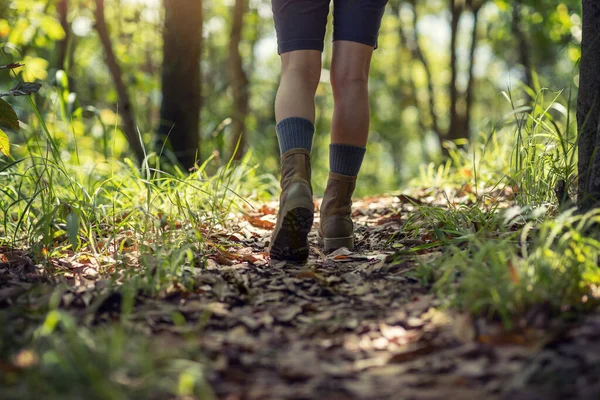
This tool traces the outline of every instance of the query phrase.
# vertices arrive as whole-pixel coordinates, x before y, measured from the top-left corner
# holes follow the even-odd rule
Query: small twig
[[[7,69],[14,69],[25,66],[23,65],[25,64],[16,63],[13,63],[5,65],[0,65],[0,70]]]

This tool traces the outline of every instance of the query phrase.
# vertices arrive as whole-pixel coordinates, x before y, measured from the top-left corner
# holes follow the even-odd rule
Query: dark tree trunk
[[[237,151],[233,156],[237,161],[243,157],[245,150],[245,124],[249,108],[249,95],[248,88],[249,82],[245,71],[243,67],[243,61],[239,50],[239,46],[242,40],[243,22],[248,6],[248,0],[236,0],[232,12],[232,21],[231,36],[229,46],[229,65],[231,85],[234,106],[233,109],[232,124],[233,132],[231,146],[233,152],[240,143]]]
[[[202,32],[203,12],[201,0],[164,0],[165,16],[163,39],[162,102],[160,116],[159,134],[162,141],[168,140],[176,159],[186,168],[193,167],[200,151],[200,135],[199,130],[201,102],[201,73],[200,68],[202,41]]]
[[[100,40],[105,52],[106,62],[116,87],[119,102],[118,107],[118,113],[121,117],[123,121],[122,129],[133,152],[139,161],[142,161],[144,157],[144,152],[137,130],[132,106],[127,89],[123,80],[121,68],[117,61],[113,51],[109,33],[104,14],[104,0],[96,0],[96,22],[95,27],[98,32]]]
[[[67,55],[69,42],[71,34],[70,29],[70,25],[68,21],[68,0],[59,0],[57,3],[57,9],[60,23],[65,33],[64,39],[57,43],[58,47],[58,68],[64,70],[65,68],[65,64],[67,60]]]
[[[450,86],[449,90],[450,94],[450,123],[447,136],[447,140],[454,140],[468,137],[468,132],[464,132],[464,110],[459,110],[459,106],[460,98],[457,86],[458,72],[457,47],[460,18],[464,9],[464,5],[462,1],[456,0],[450,0],[451,20],[450,60],[451,76]]]
[[[415,56],[423,66],[427,79],[427,86],[429,102],[429,112],[431,120],[431,128],[438,136],[438,137],[442,143],[441,133],[438,122],[437,114],[435,112],[435,105],[436,103],[435,92],[433,84],[433,79],[430,66],[421,48],[419,41],[419,36],[417,27],[418,19],[416,0],[412,0],[411,2],[413,14],[413,35],[414,47],[413,52]]]
[[[533,87],[532,65],[531,60],[531,51],[528,38],[522,27],[521,12],[522,5],[520,0],[514,0],[513,7],[512,32],[517,40],[519,60],[525,71],[525,85],[531,88]]]
[[[471,119],[472,107],[474,100],[474,85],[475,81],[474,76],[475,54],[478,41],[478,32],[479,12],[483,3],[472,7],[473,21],[473,29],[471,39],[471,44],[469,58],[468,80],[466,92],[466,112],[464,120],[464,125],[465,135],[469,135],[471,128]]]
[[[57,68],[66,71],[68,79],[69,89],[70,92],[76,92],[75,84],[69,73],[74,63],[75,44],[76,38],[72,33],[71,24],[68,19],[69,4],[69,0],[59,0],[57,3],[57,10],[60,23],[65,33],[65,38],[57,43],[58,50],[57,53]]]
[[[578,205],[581,210],[586,211],[600,204],[600,72],[600,3],[596,0],[583,0],[583,14],[582,55],[580,65],[580,78],[577,116],[579,132],[578,147]]]

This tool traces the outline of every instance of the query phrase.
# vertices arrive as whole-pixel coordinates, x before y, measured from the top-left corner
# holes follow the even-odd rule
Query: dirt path
[[[395,236],[411,209],[409,202],[394,198],[373,198],[356,203],[357,250],[352,253],[343,250],[327,256],[318,251],[315,233],[311,235],[312,249],[310,259],[303,265],[281,262],[267,263],[264,254],[270,232],[256,227],[269,228],[274,219],[273,208],[263,207],[255,218],[246,218],[251,224],[241,224],[240,231],[251,231],[250,239],[240,240],[255,261],[223,266],[213,262],[198,278],[204,283],[201,304],[211,303],[214,310],[201,341],[214,369],[210,379],[219,397],[226,399],[390,399],[599,398],[600,388],[596,378],[600,376],[600,315],[573,324],[544,322],[536,329],[507,333],[498,326],[440,310],[440,302],[414,277],[415,257],[394,257],[396,246],[411,247],[422,243]]]
[[[197,345],[208,368],[208,378],[218,398],[230,400],[241,399],[529,399],[600,399],[600,314],[571,322],[542,320],[537,327],[506,333],[498,325],[443,311],[441,304],[415,276],[415,258],[395,256],[397,247],[409,248],[423,243],[397,235],[411,205],[399,197],[365,199],[356,204],[357,250],[353,253],[343,250],[326,256],[317,249],[315,233],[311,235],[312,248],[310,259],[303,265],[268,261],[265,251],[274,217],[272,208],[267,206],[239,220],[237,233],[229,237],[236,245],[209,257],[206,268],[190,270],[195,283],[193,291],[172,291],[159,299],[139,296],[131,320],[154,338],[158,347],[180,346],[183,336]],[[108,296],[95,303],[94,325],[112,320],[121,308],[119,296]],[[1,265],[0,308],[10,306],[10,296],[15,296],[15,285],[10,286],[7,263]],[[185,316],[186,325],[175,327],[171,316],[174,310]],[[85,297],[86,290],[71,289],[70,305]]]

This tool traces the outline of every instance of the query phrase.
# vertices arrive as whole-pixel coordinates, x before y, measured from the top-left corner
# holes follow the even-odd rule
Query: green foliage
[[[432,285],[446,304],[464,312],[501,319],[509,329],[532,308],[541,306],[555,312],[584,310],[598,303],[600,275],[597,263],[600,252],[597,230],[600,215],[597,210],[584,215],[577,215],[568,197],[561,211],[554,189],[556,183],[561,180],[565,183],[568,194],[573,192],[576,161],[576,135],[574,131],[574,111],[563,105],[570,103],[559,94],[553,94],[550,101],[545,102],[544,95],[549,91],[541,90],[531,105],[516,106],[510,94],[505,95],[515,110],[507,119],[507,125],[473,144],[466,150],[454,150],[450,161],[436,169],[432,165],[412,184],[433,188],[457,188],[467,196],[466,204],[446,207],[420,206],[403,229],[410,236],[417,237],[424,231],[433,232],[434,242],[399,254],[407,254],[426,249],[442,250],[429,257],[423,257],[416,276]],[[517,205],[510,207],[512,198]]]
[[[415,31],[430,69],[435,97],[433,112],[443,132],[449,123],[448,79],[449,75],[447,1],[413,2],[392,0],[383,19],[378,49],[374,55],[370,82],[372,117],[369,153],[362,171],[358,195],[394,190],[418,174],[422,163],[439,162],[443,137],[432,130],[427,74],[415,55],[413,35]],[[111,145],[117,157],[126,156],[127,146],[119,129],[117,96],[104,62],[98,38],[93,28],[93,10],[85,0],[70,1],[67,15],[69,36],[59,21],[55,2],[27,1],[5,1],[0,24],[0,46],[7,62],[21,60],[28,64],[17,72],[24,81],[45,80],[47,89],[36,103],[45,110],[61,109],[60,115],[50,112],[43,118],[62,142],[68,133],[77,137],[78,151],[84,158],[89,149]],[[159,3],[106,1],[106,15],[112,42],[134,105],[136,121],[149,152],[160,152],[162,143],[154,145],[160,105],[161,35],[162,14]],[[519,88],[514,84],[524,76],[512,30],[513,2],[486,1],[479,15],[479,35],[474,68],[474,102],[472,108],[472,138],[478,139],[478,132],[487,131],[514,110],[496,95],[510,84],[513,92]],[[273,107],[280,69],[269,2],[261,0],[252,3],[246,16],[240,50],[249,79],[250,111],[246,121],[248,142],[261,158],[261,171],[274,173],[278,166]],[[547,0],[543,3],[523,0],[520,11],[522,28],[531,49],[532,66],[540,75],[530,101],[544,85],[557,92],[569,87],[579,55],[581,24],[578,1]],[[231,9],[227,2],[219,0],[205,3],[202,75],[203,105],[201,123],[203,161],[218,151],[214,166],[222,165],[232,152],[230,137],[233,133],[231,122],[232,97],[227,64]],[[333,104],[328,75],[332,50],[330,25],[324,54],[323,77],[317,93],[317,136],[315,140],[315,192],[322,193],[328,164],[327,147]],[[462,15],[458,48],[459,54],[467,54],[470,46],[469,11]],[[24,123],[35,117],[25,102],[16,102],[15,107]],[[466,78],[468,60],[460,59],[459,87]],[[106,138],[104,126],[115,127]],[[68,125],[74,115],[77,123]],[[417,24],[412,23],[414,10]]]
[[[499,231],[492,237],[484,233],[475,234],[462,247],[451,247],[444,256],[425,266],[436,278],[435,287],[441,297],[460,310],[495,317],[500,317],[509,328],[532,307],[542,305],[556,312],[581,310],[593,305],[587,301],[596,297],[600,278],[597,262],[600,251],[600,243],[596,238],[583,234],[599,221],[599,213],[595,212],[585,215],[574,215],[572,210],[562,213],[555,219],[536,222],[535,215],[524,209],[516,208],[499,215],[495,225],[506,228]],[[534,218],[515,231],[509,229],[521,224],[521,220]]]
[[[10,156],[10,143],[8,137],[5,132],[0,129],[0,152],[4,154],[6,157]]]

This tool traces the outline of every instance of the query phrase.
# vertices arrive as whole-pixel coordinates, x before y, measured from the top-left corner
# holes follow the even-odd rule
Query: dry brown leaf
[[[485,344],[496,346],[511,345],[525,345],[527,342],[527,338],[523,334],[515,333],[501,333],[499,334],[481,335],[477,338],[480,343]]]
[[[301,279],[318,279],[318,278],[317,274],[313,271],[302,271],[297,274],[296,273],[296,278]]]
[[[275,223],[269,221],[263,220],[257,217],[251,216],[244,216],[244,219],[249,222],[252,226],[262,229],[269,230],[273,230],[275,226]]]
[[[276,209],[266,206],[268,205],[264,205],[257,211],[263,215],[273,215],[277,213]]]
[[[465,195],[469,194],[473,193],[473,189],[471,185],[468,183],[467,183],[458,191],[457,196],[460,197],[467,196]]]
[[[512,280],[514,284],[518,284],[520,279],[517,271],[515,267],[512,262],[513,261],[509,261],[508,266],[511,277]]]
[[[376,225],[381,225],[386,224],[392,222],[396,222],[401,220],[401,213],[399,212],[397,212],[389,216],[381,218],[377,220]]]
[[[397,352],[391,356],[388,362],[391,363],[401,363],[409,361],[435,352],[438,348],[431,344],[413,344],[407,346],[403,351]]]

